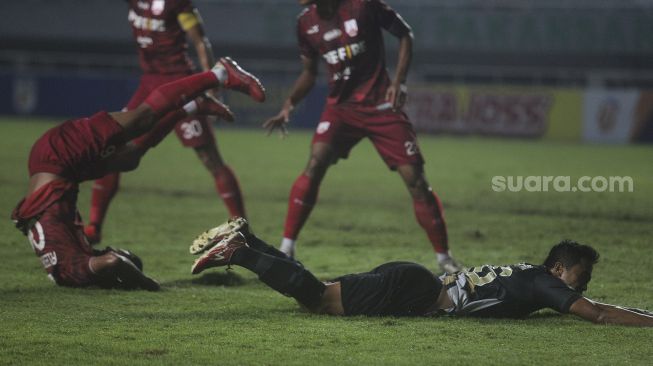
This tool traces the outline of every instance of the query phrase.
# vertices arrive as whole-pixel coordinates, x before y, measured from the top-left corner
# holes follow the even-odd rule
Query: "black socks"
[[[317,307],[320,303],[326,286],[300,264],[288,258],[285,254],[266,244],[262,241],[252,235],[248,240],[248,244],[252,247],[242,247],[235,251],[231,259],[231,263],[244,267],[257,274],[260,280],[273,289],[287,296],[291,296],[303,305],[310,309]],[[267,254],[254,248],[260,247],[266,249],[260,243],[273,250],[271,254]]]

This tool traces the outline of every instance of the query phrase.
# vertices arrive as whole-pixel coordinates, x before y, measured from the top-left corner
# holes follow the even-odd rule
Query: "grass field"
[[[210,270],[196,279],[189,274],[193,258],[188,253],[188,244],[196,234],[227,219],[227,212],[213,190],[213,183],[191,150],[183,149],[173,137],[145,157],[138,171],[123,175],[122,190],[110,208],[103,244],[132,249],[144,259],[146,272],[161,281],[164,290],[158,293],[57,288],[46,279],[45,273],[26,240],[10,223],[8,214],[27,189],[26,161],[31,144],[54,122],[40,123],[30,120],[2,119],[0,123],[0,210],[7,219],[0,227],[2,239],[0,247],[0,364],[62,364],[371,365],[404,365],[537,364],[552,363],[604,365],[650,364],[653,359],[652,330],[592,324],[546,310],[524,320],[360,318],[337,318],[304,314],[295,303],[260,284],[253,275],[239,268],[227,273],[224,269]],[[603,146],[472,138],[421,136],[420,142],[427,161],[427,177],[444,201],[453,253],[467,265],[488,263],[541,262],[550,246],[565,237],[594,245],[602,253],[587,294],[591,299],[653,309],[653,259],[651,255],[653,227],[653,146]],[[415,222],[409,197],[398,176],[388,171],[368,141],[355,149],[350,159],[333,167],[322,185],[319,202],[300,237],[297,257],[321,279],[368,269],[389,260],[412,260],[436,270],[435,258],[423,232]],[[266,138],[262,131],[218,129],[218,138],[222,153],[239,175],[252,225],[258,235],[276,244],[280,240],[290,186],[307,159],[310,133],[292,130],[289,139]],[[566,193],[492,192],[490,181],[494,175],[631,176],[635,182],[633,193]],[[83,216],[88,212],[90,183],[82,184],[79,205]]]

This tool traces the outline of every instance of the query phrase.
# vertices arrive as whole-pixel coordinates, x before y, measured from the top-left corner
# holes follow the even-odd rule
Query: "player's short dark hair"
[[[592,265],[598,262],[600,255],[595,249],[588,245],[584,245],[572,240],[564,240],[552,247],[548,255],[543,264],[548,268],[553,268],[556,262],[561,262],[565,268],[569,268],[579,263],[583,260],[587,261],[588,263]]]

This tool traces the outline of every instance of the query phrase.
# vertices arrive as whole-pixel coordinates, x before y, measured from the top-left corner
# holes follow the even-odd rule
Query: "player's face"
[[[581,293],[587,289],[587,286],[591,279],[592,266],[587,264],[585,261],[581,261],[581,262],[569,268],[565,268],[563,267],[559,277],[564,283],[573,289]]]

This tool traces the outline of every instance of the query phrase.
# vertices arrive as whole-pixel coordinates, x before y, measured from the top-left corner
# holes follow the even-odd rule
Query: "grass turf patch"
[[[211,177],[191,151],[170,137],[144,158],[138,171],[122,175],[122,188],[111,206],[105,227],[103,244],[127,248],[142,256],[146,272],[161,281],[165,290],[159,293],[57,288],[50,283],[24,237],[6,220],[2,230],[0,278],[0,364],[332,364],[435,364],[572,362],[582,364],[648,364],[652,356],[650,330],[595,325],[545,310],[524,320],[463,319],[337,318],[303,313],[293,301],[270,290],[244,269],[215,269],[195,278],[189,274],[193,257],[188,254],[189,241],[200,232],[225,220],[228,214],[213,188]],[[653,259],[650,255],[653,187],[652,148],[648,146],[605,146],[561,144],[537,141],[420,136],[420,145],[426,160],[427,178],[444,202],[453,254],[466,265],[541,262],[550,246],[565,237],[594,245],[602,254],[586,295],[602,301],[651,309]],[[321,188],[319,201],[300,236],[297,257],[321,279],[366,270],[389,260],[411,260],[436,270],[436,261],[425,235],[415,221],[410,198],[397,174],[388,171],[369,142],[363,141],[352,153],[351,158],[331,168]],[[290,186],[308,159],[309,131],[293,131],[288,139],[266,138],[261,131],[218,128],[217,137],[221,152],[239,177],[254,231],[275,245],[280,240]],[[5,119],[0,122],[0,185],[0,208],[7,216],[27,188],[26,161],[32,144],[52,123]],[[493,192],[490,179],[496,175],[632,176],[635,184],[633,193]],[[90,182],[81,185],[79,205],[82,216],[88,216]]]

